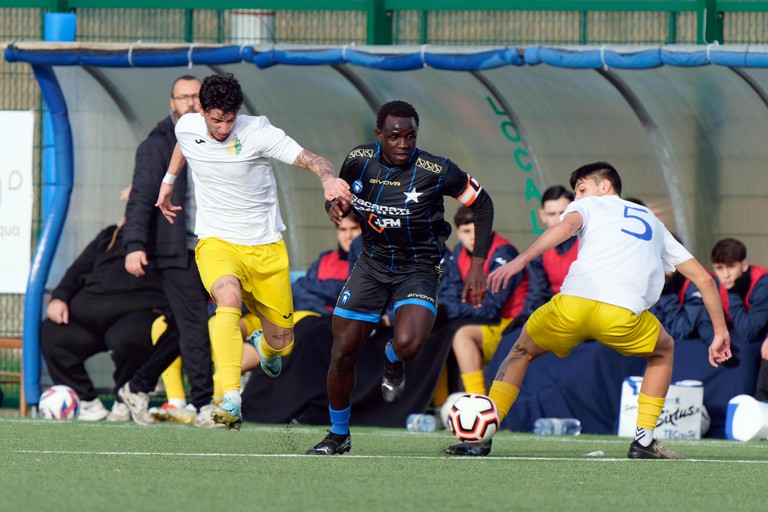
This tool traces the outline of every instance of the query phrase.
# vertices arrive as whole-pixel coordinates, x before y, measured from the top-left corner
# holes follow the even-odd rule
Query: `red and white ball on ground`
[[[471,443],[488,441],[494,436],[499,427],[500,421],[496,405],[489,397],[479,394],[466,394],[454,402],[448,415],[450,427],[455,437],[461,441]]]
[[[70,387],[63,385],[54,385],[43,393],[40,398],[38,403],[40,417],[46,419],[74,419],[78,417],[79,409],[79,399],[75,391]]]

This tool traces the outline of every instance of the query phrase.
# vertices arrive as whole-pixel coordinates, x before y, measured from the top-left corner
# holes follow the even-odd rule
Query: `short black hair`
[[[733,238],[725,238],[716,243],[711,252],[711,261],[714,265],[718,263],[725,264],[739,263],[747,259],[747,247],[740,241]]]
[[[457,228],[463,225],[470,224],[474,224],[474,220],[475,216],[474,211],[470,207],[461,206],[457,211],[454,217],[454,223]]]
[[[567,198],[571,203],[574,199],[574,193],[561,185],[555,185],[547,188],[542,196],[541,203],[543,208],[545,202],[559,199],[563,197]]]
[[[572,172],[570,179],[570,186],[575,191],[576,184],[581,180],[587,178],[591,178],[598,183],[603,180],[608,180],[617,194],[621,197],[622,185],[621,179],[617,171],[613,166],[606,162],[594,162],[580,167]]]
[[[419,117],[414,107],[410,104],[404,101],[398,100],[394,100],[382,105],[377,112],[376,129],[382,129],[385,121],[388,116],[408,118],[414,118],[417,128],[419,125]]]
[[[243,94],[239,83],[232,73],[228,73],[223,75],[214,74],[207,77],[203,80],[200,91],[199,96],[201,107],[203,111],[208,112],[214,109],[220,110],[226,114],[237,114],[242,106],[243,100]]]
[[[171,92],[171,98],[173,98],[173,91],[175,87],[176,84],[180,81],[186,81],[191,80],[200,82],[200,79],[194,76],[190,75],[182,75],[175,79],[172,85]]]

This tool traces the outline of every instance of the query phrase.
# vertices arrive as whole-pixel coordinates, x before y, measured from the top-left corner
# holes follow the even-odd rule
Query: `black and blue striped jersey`
[[[352,212],[360,219],[363,232],[363,249],[361,254],[374,259],[393,269],[413,262],[439,264],[445,252],[445,242],[451,232],[451,226],[445,221],[443,196],[453,197],[466,206],[471,206],[482,189],[479,183],[450,160],[415,148],[408,164],[402,167],[389,167],[382,161],[380,143],[359,146],[353,149],[345,160],[340,171],[340,177],[349,183],[353,194]]]

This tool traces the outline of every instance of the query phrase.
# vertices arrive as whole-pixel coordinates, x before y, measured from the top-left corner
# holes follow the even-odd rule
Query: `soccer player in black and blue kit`
[[[394,338],[386,345],[385,366],[381,387],[384,400],[392,404],[402,396],[405,385],[404,363],[417,357],[434,323],[437,309],[437,290],[441,273],[440,264],[451,227],[444,219],[443,196],[451,196],[475,212],[476,239],[471,266],[466,278],[462,298],[477,307],[481,306],[486,286],[483,268],[492,234],[493,206],[491,199],[478,182],[446,158],[430,154],[416,147],[419,117],[412,105],[402,101],[391,101],[378,110],[375,132],[378,142],[356,147],[350,152],[340,171],[340,177],[350,185],[354,196],[351,203],[336,199],[327,204],[329,217],[337,224],[348,214],[357,215],[362,225],[363,249],[338,299],[333,318],[334,339],[327,383],[331,426],[329,434],[306,454],[313,455],[343,454],[351,449],[350,431],[351,397],[355,382],[355,364],[365,339],[377,324],[390,301],[394,304]]]

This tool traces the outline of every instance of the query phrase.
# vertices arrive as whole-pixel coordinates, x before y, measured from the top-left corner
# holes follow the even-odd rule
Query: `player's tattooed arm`
[[[336,199],[347,202],[351,202],[352,198],[349,185],[345,180],[335,177],[335,172],[332,164],[329,160],[306,149],[302,150],[292,165],[306,169],[315,174],[319,177],[323,188],[325,199],[329,201]]]
[[[333,165],[329,160],[322,156],[315,154],[307,149],[303,149],[296,159],[293,165],[306,169],[314,173],[319,177],[321,182],[335,178],[335,171]]]

